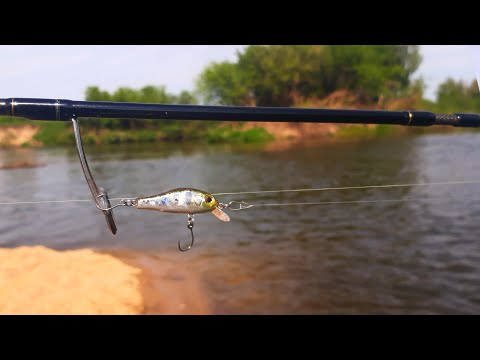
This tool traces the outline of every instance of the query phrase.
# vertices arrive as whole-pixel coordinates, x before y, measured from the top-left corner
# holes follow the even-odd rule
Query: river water
[[[253,203],[274,203],[396,199],[409,198],[418,200],[409,202],[379,202],[302,206],[260,207],[229,213],[232,222],[223,223],[210,214],[195,215],[195,245],[188,253],[181,253],[176,250],[178,240],[189,241],[185,215],[140,211],[133,208],[119,208],[115,210],[118,232],[116,236],[110,234],[103,217],[92,203],[74,203],[0,206],[0,246],[7,247],[42,245],[56,249],[92,248],[124,254],[141,254],[147,267],[172,258],[182,277],[194,276],[200,280],[212,313],[255,314],[471,314],[480,312],[480,184],[352,190],[284,194],[218,196],[220,201],[243,200]],[[411,136],[364,141],[298,145],[294,147],[251,145],[247,146],[170,144],[164,145],[134,145],[103,147],[86,146],[91,169],[99,185],[106,188],[111,197],[150,195],[177,187],[194,187],[214,193],[244,191],[476,180],[480,179],[480,162],[475,150],[480,139],[477,133]],[[25,169],[0,170],[0,202],[63,199],[89,199],[90,195],[74,148],[0,150],[0,165],[16,161],[36,162],[45,166]]]

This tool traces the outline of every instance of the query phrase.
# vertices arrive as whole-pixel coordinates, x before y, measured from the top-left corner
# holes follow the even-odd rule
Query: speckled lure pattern
[[[219,207],[219,202],[210,194],[203,191],[191,188],[179,188],[152,196],[137,198],[134,205],[137,209],[154,210],[169,213],[175,213],[194,214],[211,212],[219,219],[226,222],[230,220],[227,214],[224,213]]]

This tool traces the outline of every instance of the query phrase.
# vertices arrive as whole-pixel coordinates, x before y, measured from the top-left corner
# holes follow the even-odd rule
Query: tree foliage
[[[187,91],[183,91],[177,95],[167,92],[164,86],[156,86],[148,85],[139,89],[135,89],[127,87],[120,87],[112,93],[100,89],[96,86],[91,86],[86,89],[85,93],[87,101],[101,101],[124,102],[149,103],[172,104],[197,104],[197,99],[193,94]],[[113,129],[120,128],[124,129],[161,127],[171,125],[175,121],[164,121],[161,123],[150,120],[138,121],[134,119],[110,119],[106,120],[92,119],[87,124],[98,128],[105,127]]]
[[[202,72],[197,81],[197,89],[207,103],[230,105],[292,106],[298,98],[323,97],[338,89],[351,90],[368,99],[374,100],[380,96],[398,96],[407,90],[411,82],[411,76],[419,66],[421,59],[417,46],[405,45],[357,45],[353,46],[335,45],[274,45],[266,46],[254,45],[246,48],[237,54],[238,58],[236,62],[213,63]]]
[[[436,109],[438,112],[449,113],[461,112],[466,113],[472,112],[473,113],[480,113],[480,94],[478,85],[476,80],[474,80],[469,83],[459,80],[457,81],[451,78],[449,78],[438,86],[436,104]]]
[[[206,103],[220,105],[244,105],[249,102],[250,98],[249,89],[243,85],[245,83],[236,64],[227,61],[219,63],[213,63],[204,70],[201,77],[197,82],[197,92],[200,93]]]
[[[167,92],[164,86],[158,86],[148,85],[139,89],[135,89],[127,87],[120,87],[112,93],[100,89],[96,86],[91,86],[87,88],[85,93],[87,101],[102,101],[125,102],[150,103],[177,104],[197,104],[197,99],[193,94],[187,91],[182,91],[179,95],[172,94]]]
[[[406,106],[402,98],[412,98],[419,99],[422,109],[438,112],[480,112],[480,92],[476,81],[467,82],[448,79],[438,87],[436,103],[423,99],[425,84],[422,79],[412,79],[412,75],[417,69],[421,61],[418,46],[403,45],[273,45],[265,46],[256,45],[247,47],[238,53],[235,62],[212,63],[205,68],[197,80],[196,94],[184,90],[178,94],[169,93],[163,86],[148,85],[138,89],[120,87],[111,93],[94,86],[86,88],[86,100],[101,101],[182,104],[198,104],[198,95],[204,103],[225,105],[291,106],[304,100],[322,98],[339,89],[345,89],[353,92],[367,104],[380,98],[395,100],[401,108]],[[92,119],[89,123],[99,128],[103,127],[129,129],[134,128],[151,128],[170,127],[185,128],[186,122],[178,123],[174,121],[159,122],[151,121],[138,121],[130,119],[106,120]],[[191,129],[201,129],[212,124],[204,122],[200,123],[191,122]]]

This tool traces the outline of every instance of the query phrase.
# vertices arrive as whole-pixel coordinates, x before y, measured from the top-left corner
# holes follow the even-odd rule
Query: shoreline
[[[205,315],[213,313],[211,305],[205,290],[202,284],[201,278],[192,271],[188,271],[188,266],[184,266],[188,260],[176,257],[178,254],[168,251],[164,253],[152,254],[147,254],[140,251],[130,250],[98,250],[99,253],[104,253],[113,256],[128,265],[142,270],[138,275],[140,285],[139,290],[143,300],[143,309],[141,314],[146,315]]]
[[[200,278],[186,266],[187,259],[181,258],[169,252],[154,255],[132,250],[104,250],[92,249],[56,250],[42,246],[22,246],[14,248],[0,248],[0,314],[84,314],[99,315],[104,314],[135,315],[212,314],[212,309]]]
[[[423,129],[412,128],[390,125],[336,124],[294,123],[270,123],[248,122],[241,126],[232,128],[230,124],[224,124],[212,130],[212,135],[207,139],[201,138],[179,139],[160,136],[158,131],[148,132],[144,130],[127,131],[123,130],[108,130],[104,129],[99,134],[86,130],[83,136],[85,143],[93,145],[120,144],[133,144],[184,143],[213,145],[218,144],[245,145],[261,145],[272,146],[289,144],[293,145],[305,142],[314,142],[319,143],[336,141],[372,139],[382,137],[401,136],[412,133],[443,133],[469,130],[443,127]],[[44,142],[40,140],[48,131],[41,126],[34,126],[30,124],[21,124],[9,125],[0,123],[0,148],[5,149],[36,148],[43,148],[53,146],[74,146],[73,135],[69,128],[64,128],[59,132],[48,135]]]

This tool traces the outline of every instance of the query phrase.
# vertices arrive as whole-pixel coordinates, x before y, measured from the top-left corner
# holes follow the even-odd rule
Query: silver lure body
[[[154,210],[169,213],[176,213],[193,214],[210,212],[218,206],[218,202],[212,195],[200,190],[189,188],[178,188],[173,190],[152,196],[137,198],[134,206],[138,209]]]

